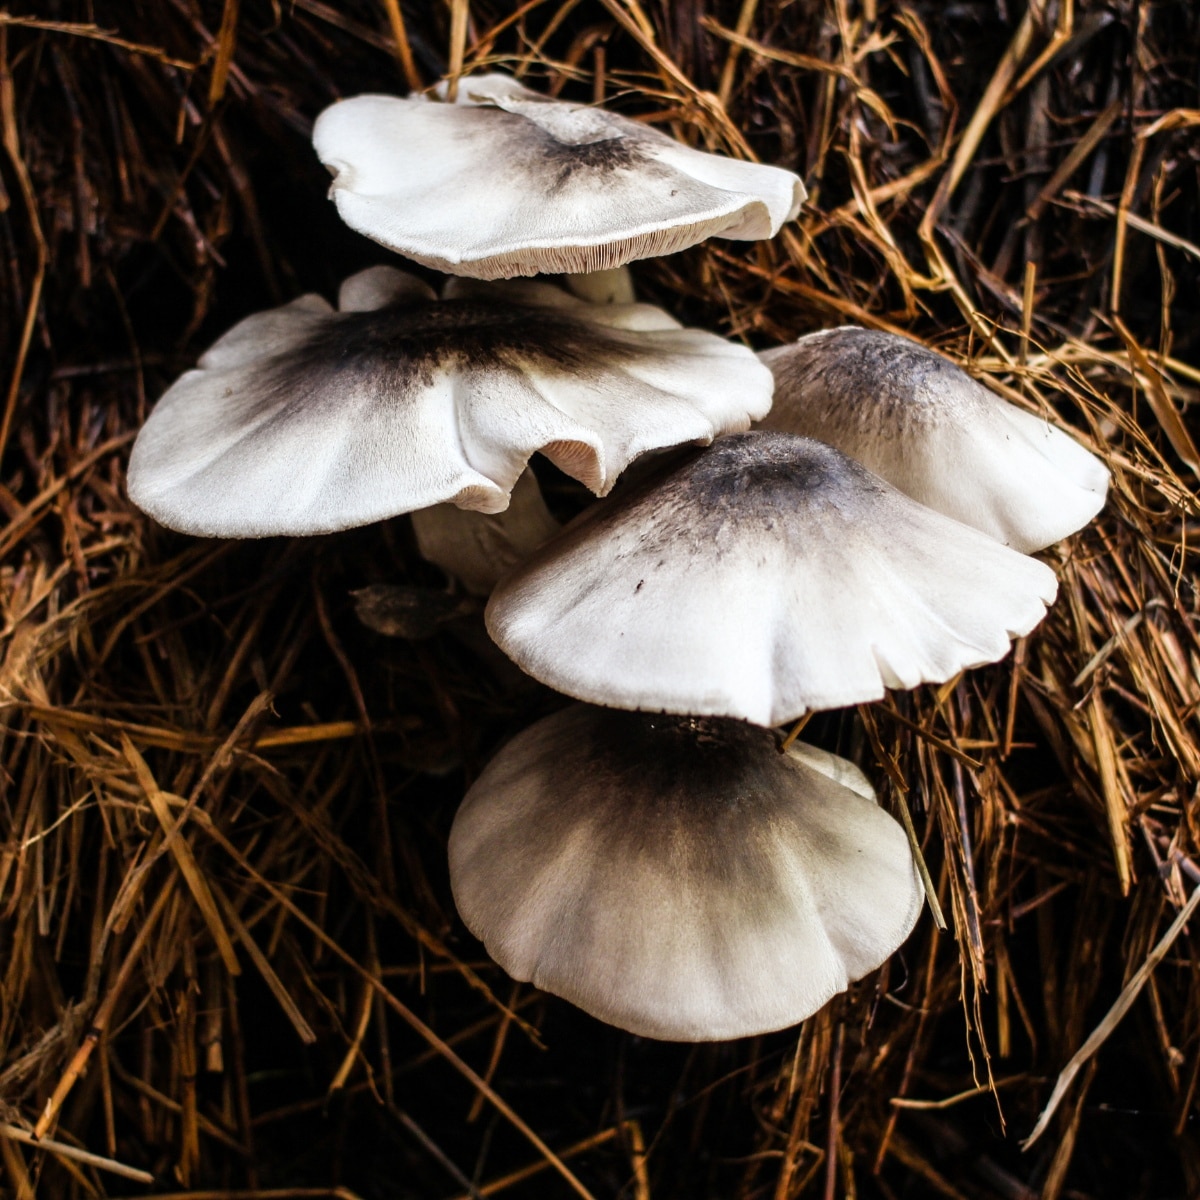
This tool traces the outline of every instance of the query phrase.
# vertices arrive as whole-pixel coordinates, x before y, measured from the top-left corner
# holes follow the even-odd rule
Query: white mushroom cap
[[[1026,554],[1047,546],[1085,526],[1104,506],[1110,476],[1103,463],[1062,430],[998,397],[944,357],[902,336],[847,326],[810,335],[759,355],[776,374],[776,402],[761,427],[815,438],[835,446],[913,498]]]
[[[886,688],[911,688],[1005,656],[1011,637],[1027,634],[1042,618],[1058,587],[1050,568],[911,500],[835,449],[792,435],[759,432],[724,437],[671,471],[585,512],[496,587],[485,613],[489,633],[519,666],[544,683],[577,698],[616,707],[741,718],[773,726],[809,711],[878,700]]]
[[[357,231],[406,256],[442,271],[485,279],[550,272],[588,272],[616,267],[634,259],[671,253],[715,235],[740,239],[770,238],[797,210],[806,193],[792,172],[693,150],[642,124],[597,108],[548,99],[499,74],[461,80],[456,104],[369,94],[338,102],[319,115],[313,131],[314,149],[335,177],[331,192],[343,220]]]
[[[520,563],[561,528],[546,506],[533,471],[526,469],[513,487],[509,507],[501,513],[487,514],[444,504],[414,511],[411,517],[419,551],[423,557],[459,580],[468,592],[481,596],[489,594],[501,576]]]
[[[448,844],[452,887],[461,918],[509,975],[561,996],[602,1020],[647,1037],[698,1042],[746,1036],[794,1025],[884,961],[908,937],[924,898],[903,829],[874,803],[793,757],[779,754],[772,734],[739,722],[646,716],[573,705],[525,730],[495,757],[469,791],[455,819]]]
[[[531,454],[541,450],[562,469],[603,495],[630,461],[646,451],[744,428],[769,408],[773,379],[751,351],[709,333],[683,329],[668,315],[646,305],[590,305],[551,285],[475,284],[473,293],[436,300],[425,285],[389,268],[375,268],[345,282],[342,297],[354,311],[336,313],[316,295],[248,318],[220,339],[159,401],[135,443],[128,470],[132,501],[169,527],[200,535],[242,537],[329,532],[444,502],[485,512],[500,512]]]

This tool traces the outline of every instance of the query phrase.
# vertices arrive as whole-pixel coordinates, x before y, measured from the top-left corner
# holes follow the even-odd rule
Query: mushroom
[[[533,472],[527,467],[513,487],[508,508],[496,515],[465,510],[448,503],[414,511],[411,517],[419,551],[423,557],[459,580],[469,593],[487,596],[501,576],[521,562],[561,528],[547,508]]]
[[[769,238],[797,212],[806,192],[791,171],[696,151],[645,125],[599,108],[545,98],[502,75],[490,74],[460,80],[457,102],[367,94],[337,102],[318,116],[312,136],[316,152],[335,177],[330,191],[342,219],[353,229],[414,260],[446,272],[488,279],[556,272],[582,273],[614,268],[635,259],[675,252],[715,235],[738,239]]]
[[[751,351],[706,332],[684,329],[666,314],[647,305],[589,304],[545,283],[476,284],[473,292],[436,298],[425,285],[388,267],[348,279],[342,295],[351,311],[335,312],[316,295],[247,318],[218,341],[159,401],[133,447],[128,482],[131,500],[164,524],[190,534],[233,537],[324,533],[444,502],[484,512],[499,513],[532,454],[539,451],[598,494],[605,494],[628,463],[646,451],[746,427],[769,408],[773,380]]]
[[[858,795],[873,802],[875,801],[875,791],[865,773],[852,761],[806,742],[792,741],[786,745],[785,753]]]
[[[496,587],[484,615],[490,635],[520,667],[544,683],[575,698],[615,707],[740,718],[771,726],[813,711],[881,699],[884,689],[944,681],[963,669],[997,660],[1008,652],[1011,637],[1027,634],[1042,618],[1058,587],[1052,569],[910,499],[838,451],[815,441],[786,434],[758,432],[723,437],[674,468],[584,512]]]
[[[1048,546],[1087,524],[1104,506],[1110,475],[1102,462],[1061,430],[995,395],[946,358],[904,337],[850,326],[811,334],[759,355],[776,376],[776,402],[761,427],[815,438],[835,446],[913,498],[1026,554]]]
[[[450,830],[449,857],[454,900],[465,923],[508,974],[563,997],[600,1019],[646,1037],[703,1042],[751,1035],[795,1024],[884,961],[907,938],[920,912],[923,895],[904,830],[868,796],[850,790],[797,757],[779,754],[772,733],[735,721],[641,715],[575,705],[540,721],[516,737],[491,761],[468,792]]]
[[[417,304],[437,301],[437,292],[428,284],[414,276],[387,265],[376,265],[362,270],[344,280],[339,289],[337,307],[340,313],[375,311],[393,305],[408,303]]]
[[[564,282],[567,288],[573,295],[595,304],[632,304],[637,300],[632,277],[627,265],[611,269],[565,275]]]

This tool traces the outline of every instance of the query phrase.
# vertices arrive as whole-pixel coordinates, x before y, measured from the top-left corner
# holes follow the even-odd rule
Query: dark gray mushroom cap
[[[519,666],[549,686],[583,700],[622,708],[727,716],[772,726],[809,711],[878,700],[886,689],[947,680],[960,670],[1003,658],[1012,639],[1034,628],[1057,592],[1050,568],[915,502],[842,454],[816,441],[784,434],[758,432],[724,437],[672,470],[584,513],[498,585],[485,612],[489,633]]]
[[[797,758],[779,753],[771,733],[740,722],[641,715],[573,705],[522,732],[495,757],[469,791],[452,827],[449,848],[452,888],[461,917],[505,971],[571,1001],[602,1020],[647,1037],[695,1041],[727,1039],[781,1028],[801,1020],[886,959],[910,933],[922,905],[922,892],[902,827],[873,802]]]
[[[1028,554],[1049,545],[1085,526],[1103,507],[1110,478],[1106,467],[1067,433],[998,397],[949,360],[907,338],[852,326],[812,334],[759,355],[777,377],[775,401],[761,428],[809,436],[831,444],[918,501]]]
[[[312,137],[318,157],[335,174],[331,192],[343,220],[355,230],[404,255],[442,271],[481,278],[503,278],[547,272],[591,272],[682,249],[715,235],[740,239],[770,238],[797,211],[805,193],[799,178],[789,171],[694,150],[643,124],[598,108],[550,99],[494,73],[460,80],[457,103],[367,94],[335,103],[317,118]]]

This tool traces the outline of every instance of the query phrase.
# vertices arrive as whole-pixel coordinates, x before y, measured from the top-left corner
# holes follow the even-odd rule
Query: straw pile
[[[0,805],[0,1164],[5,1198],[122,1196],[267,1197],[621,1196],[631,1198],[1184,1196],[1200,1192],[1200,1151],[1190,1138],[1200,1075],[1200,974],[1192,909],[1200,876],[1200,693],[1195,562],[1200,264],[1200,14],[1187,0],[1018,2],[499,0],[398,6],[397,1],[43,0],[0,13],[0,377],[3,789]],[[1095,526],[1049,553],[1063,588],[1048,621],[999,666],[856,713],[817,717],[805,736],[858,758],[922,839],[949,929],[927,917],[897,958],[795,1031],[699,1049],[635,1040],[503,977],[455,919],[444,867],[445,832],[464,787],[502,740],[557,703],[490,652],[471,614],[424,641],[382,637],[356,620],[352,592],[378,582],[408,584],[431,605],[446,582],[417,558],[405,518],[337,537],[245,544],[196,541],[157,529],[125,500],[122,465],[147,406],[235,320],[385,257],[339,224],[306,137],[315,113],[339,95],[425,86],[461,63],[500,66],[567,97],[600,98],[704,147],[798,167],[813,193],[799,221],[771,245],[717,242],[634,270],[646,297],[760,348],[836,322],[906,330],[949,353],[1017,404],[1059,414],[1113,469],[1113,498]],[[1021,1148],[1046,1106],[1045,1135]]]

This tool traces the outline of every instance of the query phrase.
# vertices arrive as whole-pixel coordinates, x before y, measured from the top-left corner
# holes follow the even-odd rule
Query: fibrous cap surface
[[[736,717],[764,725],[780,724],[806,712],[878,700],[886,689],[944,681],[963,669],[998,660],[1041,620],[1058,587],[1050,568],[910,499],[838,451],[805,437],[757,432],[723,437],[672,470],[582,514],[496,587],[485,613],[490,635],[524,670],[555,689],[593,703],[640,710]]]
[[[830,778],[851,764],[816,771],[798,757],[779,754],[771,733],[737,722],[657,717],[573,706],[526,729],[496,756],[469,791],[454,822],[449,847],[452,888],[462,919],[510,974],[563,997],[606,1022],[654,1038],[699,1041],[747,1036],[795,1024],[886,959],[910,933],[922,906],[922,892],[904,832],[876,803]]]
[[[776,376],[776,400],[761,428],[810,436],[837,447],[911,497],[1026,554],[1045,547],[1085,526],[1104,505],[1110,478],[1106,466],[1067,433],[995,395],[951,361],[909,339],[883,332],[846,327],[812,334],[760,355]]]

